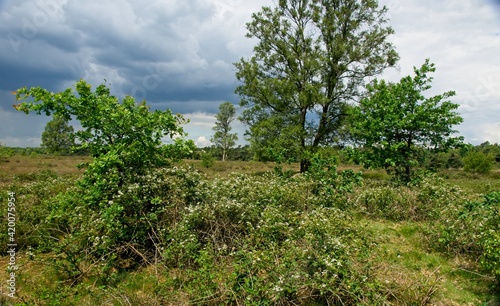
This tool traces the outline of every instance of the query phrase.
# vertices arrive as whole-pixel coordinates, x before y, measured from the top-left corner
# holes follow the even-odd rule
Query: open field
[[[5,252],[5,246],[1,246],[0,273],[2,282],[0,304],[10,302],[14,305],[215,305],[242,305],[236,294],[246,295],[245,304],[259,305],[270,304],[292,305],[292,297],[306,305],[341,304],[332,297],[321,299],[321,292],[311,288],[326,286],[325,277],[313,276],[302,284],[292,282],[294,269],[300,272],[303,258],[297,255],[296,251],[303,249],[320,261],[331,252],[337,252],[335,247],[326,253],[313,248],[315,236],[302,240],[286,242],[303,234],[302,223],[315,229],[309,235],[323,231],[340,237],[346,247],[338,255],[337,273],[344,273],[349,282],[340,282],[338,294],[345,293],[346,304],[372,305],[377,300],[382,305],[500,305],[500,296],[494,276],[479,266],[479,259],[474,253],[460,252],[454,249],[443,250],[433,238],[441,233],[435,225],[442,220],[435,213],[432,206],[453,204],[459,197],[480,202],[482,194],[500,190],[500,174],[496,172],[483,176],[467,174],[457,170],[447,170],[439,174],[447,180],[432,179],[418,188],[392,186],[385,172],[377,170],[363,171],[363,184],[356,187],[337,202],[345,207],[318,226],[308,213],[325,210],[302,200],[321,201],[321,197],[304,194],[309,188],[302,189],[300,177],[290,181],[268,177],[265,173],[273,171],[275,164],[253,162],[216,162],[213,167],[203,168],[199,161],[188,160],[180,163],[191,165],[206,176],[206,184],[221,182],[213,188],[225,188],[213,197],[239,199],[244,213],[266,216],[265,223],[255,220],[260,227],[251,226],[255,233],[238,230],[240,222],[225,228],[235,216],[222,214],[226,206],[214,205],[211,211],[220,211],[219,219],[201,219],[196,222],[210,222],[202,230],[210,232],[214,240],[201,250],[195,264],[180,263],[180,258],[175,263],[165,254],[131,269],[129,264],[123,263],[124,268],[113,272],[113,281],[102,283],[91,277],[71,286],[52,263],[50,259],[60,255],[40,244],[40,250],[28,248],[34,240],[26,236],[17,238],[23,242],[17,255],[17,300],[7,300],[5,282],[9,257]],[[20,225],[35,229],[36,224],[30,224],[22,218],[33,218],[30,208],[43,211],[44,200],[64,191],[83,171],[76,168],[79,163],[88,162],[90,158],[57,156],[13,156],[0,161],[0,184],[2,212],[6,211],[5,193],[14,190],[19,194],[18,201]],[[252,199],[261,202],[273,194],[273,187],[279,195],[273,201],[287,201],[276,204],[270,200],[268,207],[262,206],[252,211]],[[271,293],[283,281],[294,294]],[[249,273],[256,273],[250,280],[256,283],[239,283],[239,278],[247,277]],[[267,302],[251,300],[260,295],[269,295]],[[298,171],[298,165],[284,165],[284,170]],[[355,294],[356,290],[370,293],[371,299]],[[342,165],[337,170],[362,168]],[[230,229],[238,237],[231,237],[224,230]],[[170,254],[175,255],[183,250],[173,248]],[[253,191],[248,185],[255,184],[260,191]],[[239,261],[246,256],[254,262]],[[296,208],[282,207],[293,202]],[[257,241],[267,246],[250,245]],[[249,175],[236,177],[232,172]],[[203,216],[203,207],[198,214],[191,216]],[[350,267],[342,271],[341,264]],[[269,186],[260,186],[268,180]],[[232,245],[235,249],[224,251]]]
[[[42,171],[53,171],[59,175],[66,176],[78,177],[82,175],[85,170],[76,168],[79,164],[92,161],[90,157],[80,156],[61,156],[40,155],[36,156],[16,156],[0,159],[0,186],[5,186],[10,183],[15,179],[21,180],[30,174]],[[438,174],[443,177],[448,181],[460,187],[472,192],[483,193],[496,190],[500,190],[500,170],[496,169],[487,175],[471,174],[458,169],[442,170]],[[275,164],[271,162],[266,163],[251,161],[216,161],[212,167],[206,168],[202,166],[200,160],[186,160],[181,162],[192,166],[199,171],[211,177],[218,176],[226,176],[233,172],[259,175],[266,172],[273,171]],[[365,179],[374,180],[389,180],[389,176],[382,170],[369,170],[357,165],[338,165],[338,171],[349,169],[362,172]],[[295,173],[299,173],[299,163],[289,164],[282,165],[284,171],[290,170]]]
[[[84,170],[77,167],[81,163],[89,162],[91,160],[89,157],[81,156],[62,156],[40,155],[35,156],[19,156],[5,157],[0,160],[0,187],[4,187],[7,186],[16,180],[29,180],[30,173],[34,173],[42,171],[51,171],[62,176],[67,176],[78,177],[83,174]]]

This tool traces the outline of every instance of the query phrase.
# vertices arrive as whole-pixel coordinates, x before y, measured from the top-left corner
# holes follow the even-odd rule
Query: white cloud
[[[211,142],[208,140],[207,140],[205,136],[199,136],[195,143],[197,147],[206,147],[211,145]]]
[[[185,119],[187,119],[190,121],[188,125],[198,127],[205,128],[210,130],[215,124],[216,119],[215,118],[215,114],[209,114],[201,112],[197,112],[193,113],[188,113],[183,115]]]

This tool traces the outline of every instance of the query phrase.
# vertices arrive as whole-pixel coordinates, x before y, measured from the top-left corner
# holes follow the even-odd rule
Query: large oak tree
[[[279,151],[301,160],[301,172],[307,170],[309,153],[319,146],[338,140],[338,132],[343,120],[347,104],[357,97],[367,78],[380,74],[386,67],[393,66],[398,61],[398,56],[388,38],[394,32],[387,24],[385,16],[387,9],[379,6],[376,0],[280,0],[275,8],[263,7],[260,12],[253,14],[251,22],[247,24],[247,37],[257,39],[253,56],[235,64],[237,71],[236,75],[241,84],[236,91],[241,97],[240,105],[246,108],[240,119],[250,127],[247,133],[254,150],[262,155],[270,151]]]

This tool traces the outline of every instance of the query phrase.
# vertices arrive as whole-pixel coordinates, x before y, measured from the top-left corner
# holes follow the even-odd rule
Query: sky
[[[218,106],[226,100],[238,105],[239,97],[233,93],[238,84],[233,63],[251,56],[256,41],[245,37],[247,21],[263,6],[274,6],[275,0],[116,0],[112,1],[94,0],[0,0],[0,144],[16,147],[36,147],[40,145],[42,131],[51,117],[16,112],[11,106],[16,102],[11,92],[22,87],[40,86],[55,92],[71,87],[80,79],[84,79],[95,87],[106,80],[113,94],[119,97],[130,95],[140,101],[144,99],[156,109],[170,108],[173,112],[182,114],[191,121],[183,128],[198,146],[209,146]],[[487,141],[500,144],[500,0],[404,0],[381,0],[379,4],[388,6],[389,25],[396,31],[390,38],[401,58],[397,67],[386,70],[380,77],[395,82],[413,72],[413,67],[420,67],[428,57],[436,66],[431,94],[439,94],[453,89],[458,94],[450,100],[460,105],[458,110],[465,121],[457,128],[467,143],[478,144]],[[238,144],[244,144],[244,125],[236,121],[232,127],[239,137]]]

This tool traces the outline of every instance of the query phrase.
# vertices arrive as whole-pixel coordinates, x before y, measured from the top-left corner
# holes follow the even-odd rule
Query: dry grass
[[[3,158],[0,162],[0,188],[9,184],[12,183],[15,178],[23,175],[27,175],[31,173],[49,170],[63,176],[69,175],[76,177],[82,175],[84,170],[77,168],[78,164],[91,161],[91,157],[81,156],[61,156],[41,155],[39,156],[15,156]]]
[[[203,167],[200,160],[185,160],[184,163],[191,165],[196,169],[210,177],[217,176],[226,176],[231,173],[235,172],[239,173],[254,174],[258,175],[266,172],[273,171],[276,164],[271,162],[265,163],[261,162],[249,161],[215,161],[214,165],[208,168]],[[298,163],[294,163],[289,165],[287,164],[282,165],[284,171],[290,170],[298,174],[300,167]]]

